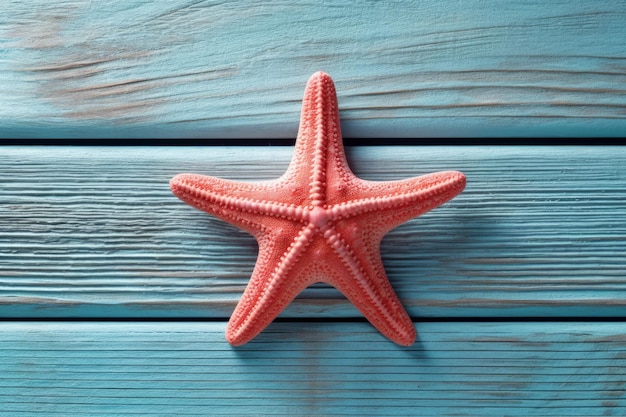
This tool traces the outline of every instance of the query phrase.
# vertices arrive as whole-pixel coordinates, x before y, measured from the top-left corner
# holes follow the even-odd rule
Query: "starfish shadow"
[[[281,359],[281,353],[288,352],[300,356],[304,359],[319,356],[332,358],[335,353],[341,358],[343,352],[359,351],[368,352],[376,352],[384,357],[388,354],[395,356],[399,355],[404,356],[408,355],[419,360],[428,359],[427,351],[423,342],[420,337],[418,324],[418,335],[414,344],[407,347],[398,345],[383,336],[370,324],[364,319],[282,319],[277,319],[268,326],[258,337],[246,344],[230,348],[239,359],[254,361],[258,359],[259,351],[263,351],[268,359]]]

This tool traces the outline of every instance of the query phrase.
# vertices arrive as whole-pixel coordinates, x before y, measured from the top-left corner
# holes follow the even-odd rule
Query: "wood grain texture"
[[[209,415],[232,416],[393,416],[617,416],[625,414],[626,334],[622,324],[598,323],[418,323],[419,343],[404,349],[385,340],[366,323],[274,323],[261,336],[242,348],[231,348],[223,339],[225,323],[23,323],[0,323],[0,412],[4,417],[39,416],[205,416]]]
[[[257,255],[255,239],[177,200],[168,189],[168,181],[175,173],[192,172],[242,180],[272,179],[283,173],[293,152],[291,147],[122,148],[108,147],[2,147],[0,154],[0,317],[228,317],[247,283]],[[626,147],[357,147],[348,149],[349,162],[358,176],[372,180],[398,179],[446,169],[460,170],[468,176],[467,188],[459,197],[439,208],[396,229],[383,240],[382,256],[392,284],[413,317],[622,316],[626,305]],[[319,284],[304,291],[281,317],[360,317],[360,313],[333,288]]]
[[[345,135],[353,137],[513,136],[624,136],[626,132],[626,0],[571,1],[499,0],[441,1],[437,0],[368,2],[276,2],[188,0],[175,2],[59,0],[4,1],[0,21],[0,137],[248,137],[295,138],[303,86],[311,73],[322,69],[336,78]]]

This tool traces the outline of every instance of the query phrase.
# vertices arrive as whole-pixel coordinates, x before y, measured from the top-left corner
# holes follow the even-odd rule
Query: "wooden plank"
[[[122,148],[110,147],[0,147],[0,317],[229,317],[247,282],[256,258],[256,243],[250,236],[179,201],[170,192],[167,181],[178,172],[195,172],[242,180],[272,179],[283,173],[293,152],[291,147]],[[413,317],[623,316],[626,299],[626,147],[357,147],[347,149],[350,162],[357,175],[372,180],[398,179],[446,169],[465,171],[469,181],[466,190],[453,201],[392,231],[382,243],[382,257],[393,285]],[[334,289],[321,285],[308,288],[281,317],[360,317],[360,313]]]
[[[141,0],[115,0],[103,2],[34,0],[26,2],[4,2],[0,19],[0,137],[209,137],[294,138],[304,83],[315,70],[327,71],[337,80],[345,134],[350,137],[515,136],[624,136],[626,132],[626,40],[626,0],[569,1],[557,0],[548,2],[492,0],[448,1],[435,0],[370,2],[357,5],[353,2],[222,2],[208,1],[148,2]]]
[[[626,381],[626,336],[623,323],[418,323],[419,343],[405,349],[387,341],[366,323],[274,323],[254,341],[240,348],[232,348],[223,340],[224,323],[174,322],[149,323],[3,322],[0,326],[0,409],[3,416],[171,416],[242,415],[337,416],[385,416],[389,415],[470,416],[584,416],[623,415],[626,411],[624,388]]]

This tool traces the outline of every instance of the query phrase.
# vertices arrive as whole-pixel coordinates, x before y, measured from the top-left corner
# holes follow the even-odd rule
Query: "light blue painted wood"
[[[242,180],[273,178],[283,173],[292,154],[292,147],[126,148],[5,147],[0,150],[0,317],[201,317],[228,318],[246,285],[256,258],[256,244],[251,237],[180,202],[169,192],[168,181],[177,172],[195,172]],[[457,169],[467,173],[468,186],[461,195],[444,206],[393,231],[383,240],[382,255],[392,283],[413,317],[494,317],[563,316],[586,317],[623,316],[626,300],[626,147],[358,147],[348,149],[350,164],[359,176],[372,180],[398,179],[440,170]],[[337,292],[323,285],[306,290],[281,317],[360,317],[360,313]]]
[[[559,0],[546,2],[498,0],[444,1],[439,0],[368,2],[225,2],[201,1],[153,2],[138,0],[90,1],[84,0],[3,2],[0,17],[0,137],[211,137],[294,138],[304,83],[314,71],[325,70],[335,78],[339,91],[344,133],[352,137],[510,136],[622,136],[626,134],[626,25],[626,0]]]
[[[626,361],[624,351],[626,334],[621,323],[417,323],[419,342],[407,349],[388,342],[366,323],[274,323],[252,343],[233,349],[223,340],[224,323],[56,323],[0,322],[0,413],[5,417],[32,416],[194,416],[221,415],[357,416],[417,415],[440,416],[596,416],[625,414]]]

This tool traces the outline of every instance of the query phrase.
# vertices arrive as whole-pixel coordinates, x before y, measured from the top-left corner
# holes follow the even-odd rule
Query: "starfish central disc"
[[[309,212],[308,217],[309,222],[317,228],[324,231],[329,224],[330,223],[330,219],[328,211],[322,207],[316,206]]]
[[[400,345],[411,345],[416,337],[415,326],[394,291],[386,275],[379,251],[381,240],[387,232],[406,221],[442,204],[459,194],[465,188],[465,175],[455,171],[440,172],[399,181],[375,182],[361,180],[350,171],[343,148],[335,88],[331,78],[325,73],[317,72],[309,79],[304,95],[300,125],[293,158],[286,173],[276,180],[254,183],[238,182],[194,174],[179,174],[169,183],[174,194],[189,204],[251,233],[259,243],[259,256],[249,283],[231,317],[226,332],[226,339],[233,345],[245,344],[267,327],[303,289],[315,282],[323,281],[335,287],[346,296],[381,333]]]

